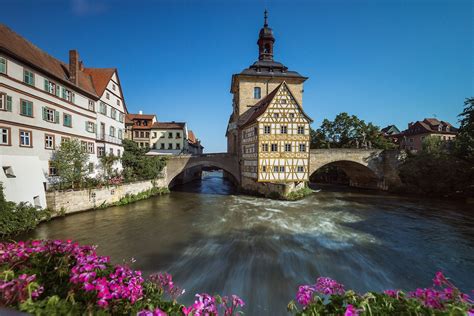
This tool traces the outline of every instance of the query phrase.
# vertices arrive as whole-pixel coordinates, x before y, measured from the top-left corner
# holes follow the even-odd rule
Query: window
[[[91,161],[88,165],[88,171],[89,173],[93,173],[94,171],[94,165]]]
[[[91,154],[94,154],[94,147],[95,147],[93,142],[88,142],[87,145],[87,152]]]
[[[45,134],[45,149],[54,149],[55,145],[55,136],[51,134]]]
[[[287,100],[285,99],[281,99],[280,102],[282,104],[287,104]]]
[[[181,135],[178,131],[176,134],[176,138],[179,139],[181,138]]]
[[[262,144],[262,151],[267,152],[268,152],[269,147],[268,144]]]
[[[124,121],[124,114],[120,112],[119,113],[119,122],[123,123]]]
[[[279,172],[279,166],[274,166],[273,169],[274,172]]]
[[[107,106],[104,102],[100,102],[99,108],[99,112],[102,114],[107,115]]]
[[[24,76],[23,80],[26,84],[34,86],[34,73],[28,70],[24,69]]]
[[[153,132],[153,138],[157,138],[157,132]]]
[[[297,129],[297,133],[299,134],[303,134],[305,133],[305,129],[304,126],[298,126]]]
[[[299,151],[302,152],[306,152],[306,145],[305,143],[301,143],[300,145],[299,143]]]
[[[304,166],[297,166],[297,172],[304,172]]]
[[[145,136],[145,134],[142,130],[140,133],[140,138],[144,138]]]
[[[172,149],[172,143],[169,143],[168,145],[168,149]]]
[[[273,116],[275,118],[279,118],[279,113],[274,113]]]
[[[74,93],[67,89],[63,87],[62,88],[62,98],[70,102],[73,102],[74,104]]]
[[[95,123],[90,121],[86,121],[85,123],[86,127],[86,131],[90,133],[94,133],[95,131]]]
[[[412,138],[410,138],[409,141],[411,143],[413,143],[414,139]]]
[[[267,125],[265,126],[264,127],[264,134],[270,134],[271,132],[271,127]]]
[[[111,126],[110,125],[109,134],[110,136],[115,137],[115,127]]]
[[[30,131],[24,130],[20,130],[20,146],[23,147],[32,147],[32,132]]]
[[[43,120],[54,123],[59,123],[59,112],[53,109],[45,107],[43,107]]]
[[[165,149],[165,144],[163,143],[160,144],[160,149],[164,149],[163,150]]]
[[[282,125],[280,129],[281,134],[287,134],[287,126],[286,125]]]
[[[111,107],[110,113],[111,117],[111,118],[116,119],[117,113],[116,109],[115,109]]]
[[[293,113],[289,113],[289,117],[292,118],[296,117],[295,116],[295,114]]]
[[[21,100],[20,114],[24,116],[34,117],[33,116],[33,103],[30,101],[25,100]]]
[[[46,79],[44,79],[44,90],[49,93],[55,95],[56,95],[56,90],[59,89],[59,86],[56,86],[56,84]]]
[[[95,105],[94,101],[90,100],[88,102],[88,108],[90,111],[94,111],[95,113]]]
[[[117,156],[120,157],[121,155],[121,150],[119,149],[117,149]]]
[[[110,148],[109,150],[109,154],[112,155],[114,155],[113,148]]]
[[[254,99],[260,99],[261,97],[261,88],[259,87],[254,87]]]
[[[179,149],[180,149],[180,143],[176,143],[176,147],[174,148]]]
[[[262,166],[262,172],[266,172],[266,166]]]
[[[6,146],[10,146],[11,145],[11,141],[10,132],[11,132],[10,128],[4,127],[0,127],[0,145]]]
[[[149,138],[150,134],[150,132],[145,132],[145,137],[148,138]]]
[[[87,152],[87,142],[85,141],[81,141],[81,147],[83,152]]]
[[[57,170],[52,161],[48,161],[48,170],[49,176],[57,176]]]
[[[64,142],[71,140],[69,139],[71,138],[67,137],[62,136],[61,139],[61,144],[66,143]]]
[[[97,149],[97,156],[100,157],[104,156],[105,154],[105,147],[102,146],[98,146]]]
[[[278,145],[276,144],[271,144],[271,150],[272,152],[276,152],[278,149]]]
[[[123,139],[123,133],[122,129],[118,129],[118,137],[119,139]]]
[[[280,172],[285,172],[285,166],[280,166]]]
[[[172,138],[173,136],[172,132],[169,132],[168,134],[168,138]]]
[[[109,92],[106,92],[106,99],[109,100],[110,99],[110,95]]]
[[[0,110],[7,111],[12,111],[12,97],[10,96],[8,96],[4,93],[0,93]]]
[[[114,84],[112,84],[112,88],[115,92],[116,88],[116,85]]]
[[[7,60],[5,58],[1,57],[0,58],[0,73],[6,74],[7,72]]]
[[[120,100],[117,100],[116,104],[117,102],[117,106],[118,106],[122,105],[120,104]]]
[[[72,127],[72,116],[70,114],[64,113],[63,116],[63,125],[67,127]]]
[[[285,152],[291,152],[291,144],[285,144]]]

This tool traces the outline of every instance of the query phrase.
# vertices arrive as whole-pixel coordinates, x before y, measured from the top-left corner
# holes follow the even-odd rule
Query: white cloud
[[[104,12],[108,9],[106,5],[103,1],[99,0],[72,0],[72,12],[75,14],[80,16],[91,15],[99,14]]]

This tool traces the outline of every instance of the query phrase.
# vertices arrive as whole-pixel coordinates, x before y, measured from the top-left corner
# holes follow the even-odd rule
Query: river
[[[390,288],[412,289],[431,285],[431,279],[436,271],[442,270],[462,289],[470,292],[474,287],[474,214],[471,205],[440,201],[432,201],[402,197],[368,191],[353,191],[326,187],[303,200],[295,202],[278,201],[236,194],[231,184],[221,177],[221,173],[211,171],[201,180],[177,187],[169,194],[128,205],[81,213],[60,218],[41,224],[37,229],[20,238],[72,239],[84,244],[97,244],[99,253],[111,256],[113,261],[120,262],[135,258],[134,268],[143,270],[145,274],[166,270],[173,275],[176,283],[187,290],[182,300],[186,303],[192,302],[194,293],[202,292],[240,295],[246,302],[245,315],[286,315],[286,304],[293,299],[299,284],[313,283],[318,276],[329,276],[358,291],[379,290]]]

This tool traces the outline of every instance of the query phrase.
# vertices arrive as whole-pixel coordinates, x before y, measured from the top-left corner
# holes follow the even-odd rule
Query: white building
[[[156,122],[152,125],[151,129],[150,138],[150,148],[151,146],[150,154],[174,155],[184,153],[186,153],[187,147],[187,137],[188,133],[186,123],[182,122],[176,122]]]
[[[108,151],[120,156],[123,151],[120,141],[124,134],[124,117],[127,112],[118,75],[116,69],[85,68],[75,50],[70,51],[68,65],[49,55],[4,25],[0,24],[0,167],[0,180],[3,184],[6,198],[16,202],[24,201],[46,208],[45,190],[55,175],[55,171],[49,163],[53,152],[65,138],[79,138],[89,155],[91,176],[95,173],[99,156]]]

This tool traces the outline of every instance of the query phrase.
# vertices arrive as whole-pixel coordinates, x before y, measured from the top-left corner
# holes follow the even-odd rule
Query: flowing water
[[[443,270],[462,290],[469,291],[474,288],[474,212],[472,205],[406,198],[366,191],[351,191],[326,188],[301,201],[294,202],[278,201],[242,195],[236,195],[231,184],[223,179],[220,173],[212,172],[200,180],[178,187],[170,194],[124,206],[76,214],[41,224],[36,230],[21,238],[49,238],[72,239],[84,244],[98,244],[100,254],[110,255],[115,263],[135,258],[134,268],[143,270],[145,274],[166,270],[173,275],[176,283],[187,290],[181,301],[191,304],[195,292],[202,292],[239,295],[248,303],[244,311],[248,315],[285,315],[287,302],[293,298],[299,284],[312,283],[319,276],[329,276],[358,291],[379,290],[390,288],[412,289],[431,285],[431,279],[436,271]]]

